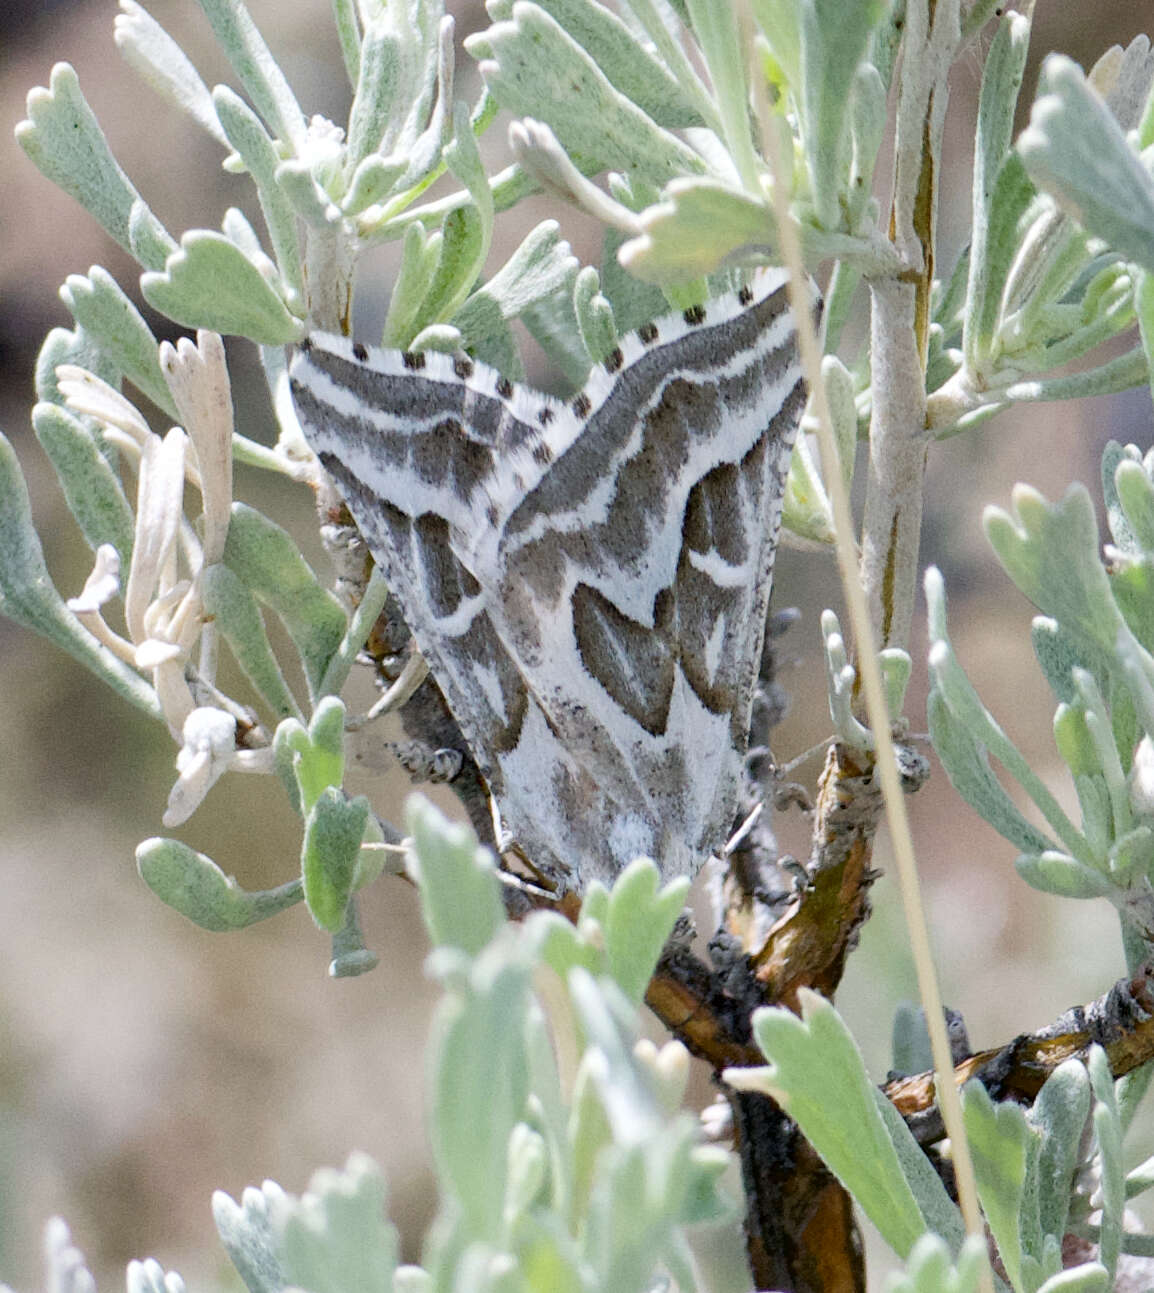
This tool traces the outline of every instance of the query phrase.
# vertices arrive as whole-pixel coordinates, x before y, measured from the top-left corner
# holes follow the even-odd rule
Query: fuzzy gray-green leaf
[[[270,645],[256,600],[238,576],[225,565],[217,563],[208,567],[202,573],[201,592],[206,614],[212,617],[245,675],[277,718],[302,717]]]
[[[142,842],[136,849],[137,866],[142,879],[161,900],[200,927],[213,932],[225,932],[242,928],[277,914],[300,901],[302,894],[301,880],[295,880],[272,890],[249,892],[241,889],[234,879],[225,875],[212,859],[177,840],[153,838]]]
[[[322,587],[287,532],[255,510],[239,502],[233,505],[224,558],[225,564],[234,571],[261,602],[268,606],[281,618],[300,655],[311,694],[315,694],[331,656],[343,640],[347,619],[335,597]]]
[[[227,237],[209,230],[195,230],[183,235],[180,248],[167,258],[163,273],[145,273],[141,279],[141,291],[152,306],[176,322],[225,334],[242,336],[262,344],[287,344],[301,340],[303,324],[290,313],[281,297],[250,259]]]
[[[1023,816],[990,768],[985,748],[953,713],[939,690],[933,689],[927,700],[927,712],[932,743],[953,786],[966,802],[1003,836],[1025,852],[1040,853],[1050,847],[1050,842]]]
[[[691,177],[671,182],[664,191],[661,204],[646,211],[642,222],[644,233],[623,245],[620,258],[629,271],[648,282],[678,282],[714,272],[727,258],[737,259],[741,252],[756,248],[772,256],[778,242],[769,205],[726,183],[710,178]]]
[[[505,922],[494,861],[467,827],[450,823],[430,804],[420,796],[412,796],[406,810],[406,825],[412,838],[415,866],[419,881],[424,918],[435,946],[452,947],[472,956],[478,955]]]
[[[596,161],[599,167],[644,174],[660,186],[677,175],[701,173],[703,164],[697,155],[616,89],[589,54],[549,15],[535,5],[518,6],[511,21],[498,23],[465,41],[467,50],[481,61],[482,76],[495,99],[514,116],[530,116],[546,122],[568,153]]]
[[[1126,140],[1123,130],[1076,63],[1064,55],[1050,54],[1043,64],[1040,92],[1033,106],[1030,123],[1019,138],[1017,148],[1032,177],[1089,233],[1104,240],[1111,250],[1149,271],[1154,269],[1154,179]]]
[[[1085,1067],[1081,1061],[1071,1059],[1058,1066],[1044,1084],[1028,1116],[1043,1135],[1037,1169],[1040,1226],[1043,1236],[1051,1235],[1060,1238],[1065,1234],[1069,1211],[1073,1176],[1078,1163],[1079,1145],[1090,1109],[1090,1086]]]
[[[129,231],[130,218],[134,204],[143,200],[113,156],[99,124],[81,91],[75,70],[68,63],[57,63],[52,70],[49,89],[35,88],[27,97],[28,118],[16,127],[17,142],[46,177],[83,205],[118,244],[131,253],[133,249]],[[159,269],[159,263],[145,262],[147,268]]]
[[[67,608],[51,581],[32,520],[27,488],[15,454],[8,439],[0,433],[0,612],[49,639],[106,682],[113,690],[152,717],[160,717],[160,708],[154,689],[83,627],[77,617]]]
[[[136,0],[120,0],[121,11],[114,20],[114,39],[123,57],[155,91],[185,112],[223,146],[227,141],[214,112],[210,93],[191,62],[177,43]]]
[[[392,1293],[399,1246],[396,1228],[387,1220],[385,1183],[380,1168],[361,1152],[352,1154],[344,1170],[323,1169],[312,1176],[307,1194],[299,1199],[287,1195],[272,1207],[273,1230],[280,1238],[280,1257],[288,1284],[315,1293]]]
[[[998,1251],[1013,1287],[1020,1288],[1023,1256],[1036,1256],[1030,1252],[1023,1253],[1023,1224],[1026,1219],[1027,1181],[1032,1156],[1036,1154],[1040,1138],[1030,1127],[1022,1110],[1010,1101],[996,1105],[978,1081],[967,1083],[962,1093],[966,1133],[974,1163],[974,1170],[983,1211],[998,1246]]]
[[[344,926],[346,909],[352,892],[355,873],[369,813],[368,801],[363,795],[350,799],[336,786],[328,786],[319,795],[307,816],[302,851],[302,874],[305,898],[311,914],[319,927],[332,933]]]
[[[32,420],[37,437],[53,464],[69,508],[93,552],[103,544],[111,544],[119,555],[123,569],[127,571],[132,555],[134,516],[119,480],[90,430],[66,409],[54,404],[40,403],[33,409]]]
[[[611,891],[605,926],[605,944],[611,976],[634,1003],[640,1004],[665,942],[686,902],[689,886],[688,878],[682,877],[661,888],[659,871],[650,860],[642,858],[631,863],[616,880]]]
[[[987,536],[1005,570],[1022,593],[1041,611],[1088,638],[1112,656],[1123,618],[1111,594],[1110,583],[1098,554],[1098,535],[1091,498],[1084,486],[1074,483],[1059,502],[1051,505],[1036,491],[1020,485],[1014,490],[1015,517],[996,507],[987,507],[983,520]]]
[[[212,27],[218,41],[240,79],[253,104],[275,137],[295,147],[300,144],[305,134],[305,119],[288,83],[241,0],[199,0],[200,6]]]
[[[890,1246],[901,1256],[907,1255],[926,1225],[877,1105],[875,1091],[850,1034],[830,1003],[803,989],[802,1019],[781,1008],[759,1009],[752,1020],[757,1043],[772,1063],[764,1069],[725,1070],[725,1080],[746,1090],[760,1090],[773,1096],[797,1123],[808,1140],[851,1193]]]
[[[303,295],[303,275],[295,211],[276,179],[281,159],[257,115],[228,87],[218,86],[212,94],[216,112],[231,144],[249,172],[256,187],[278,268],[289,292],[297,299]]]
[[[78,323],[99,342],[101,347],[120,372],[171,418],[177,419],[176,408],[160,369],[158,358],[158,342],[143,317],[109,273],[100,266],[92,266],[88,276],[69,275],[60,291],[60,295]]]

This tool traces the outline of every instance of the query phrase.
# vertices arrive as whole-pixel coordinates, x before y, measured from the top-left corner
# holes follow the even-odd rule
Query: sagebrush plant
[[[75,326],[50,333],[40,354],[33,424],[94,559],[86,587],[65,601],[46,570],[18,463],[0,437],[0,610],[79,658],[123,699],[169,727],[179,754],[165,824],[185,822],[226,772],[277,775],[302,822],[301,871],[273,891],[245,892],[207,857],[170,838],[140,844],[139,873],[161,899],[208,930],[237,930],[302,900],[333,941],[331,974],[362,974],[377,963],[358,931],[355,893],[390,869],[417,882],[442,993],[429,1050],[430,1131],[441,1202],[420,1266],[400,1266],[379,1170],[359,1155],[296,1198],[271,1184],[214,1204],[221,1239],[248,1289],[263,1291],[722,1289],[687,1242],[687,1227],[734,1213],[719,1177],[732,1157],[679,1109],[689,1058],[684,1046],[639,1043],[638,1012],[664,951],[688,944],[678,920],[688,887],[640,859],[608,890],[591,885],[573,922],[544,910],[508,924],[492,856],[418,801],[400,829],[342,790],[349,715],[339,696],[388,599],[297,426],[287,389],[286,351],[313,329],[349,330],[359,258],[385,240],[402,248],[381,341],[413,351],[466,349],[514,379],[523,375],[511,324],[520,320],[574,387],[627,329],[734,284],[743,267],[782,260],[791,243],[776,214],[784,194],[806,267],[825,281],[820,391],[838,450],[820,463],[804,441],[794,453],[783,523],[796,540],[828,549],[836,536],[831,491],[869,439],[860,571],[882,654],[890,721],[902,738],[924,475],[933,441],[973,429],[1012,404],[1120,390],[1151,380],[1154,345],[1154,57],[1145,38],[1105,53],[1089,74],[1058,54],[1045,60],[1027,130],[1011,139],[1031,17],[974,3],[664,0],[488,0],[491,27],[464,42],[484,81],[475,105],[456,99],[453,25],[440,0],[332,0],[352,101],[344,127],[306,115],[240,0],[199,0],[241,87],[208,89],[179,47],[135,0],[121,0],[115,39],[131,65],[226,149],[224,167],[253,181],[264,229],[231,208],[215,229],[170,234],[116,162],[68,63],[30,95],[19,143],[139,263],[142,299],[198,338],[160,346],[129,294],[98,266],[61,289]],[[1020,486],[1013,517],[991,510],[986,523],[998,560],[1040,612],[1033,645],[1059,703],[1054,734],[1078,790],[1079,825],[1061,810],[963,677],[947,637],[941,576],[929,573],[932,743],[959,792],[1021,852],[1017,870],[1030,885],[1071,898],[1107,897],[1119,911],[1133,1008],[1052,1052],[1027,1110],[985,1074],[964,1089],[965,1130],[997,1271],[897,1106],[871,1082],[848,1030],[827,1000],[865,905],[823,917],[836,967],[776,990],[768,977],[773,930],[801,921],[832,871],[832,809],[820,804],[806,877],[769,898],[770,857],[755,885],[716,885],[724,999],[746,959],[763,990],[751,1030],[769,1066],[734,1062],[749,1044],[748,1011],[716,1052],[686,1022],[683,1035],[724,1072],[739,1124],[752,1278],[759,1287],[828,1288],[805,1255],[823,1243],[862,1282],[846,1227],[843,1253],[790,1217],[772,1230],[745,1102],[774,1099],[906,1265],[897,1290],[1147,1288],[1154,1239],[1123,1229],[1126,1200],[1154,1183],[1150,1165],[1124,1173],[1123,1137],[1149,1079],[1140,983],[1154,934],[1154,459],[1113,446],[1102,463],[1112,546],[1101,553],[1088,492],[1078,485],[1057,505]],[[987,27],[968,248],[946,279],[935,278],[936,184],[949,69]],[[234,497],[234,459],[314,489],[336,577],[317,577],[280,523]],[[828,774],[847,797],[866,790],[876,736],[856,710],[857,675],[831,612],[822,625],[836,739]],[[602,265],[581,267],[552,219],[537,226],[498,270],[487,267],[497,215],[542,189],[593,214],[606,228]],[[235,429],[221,333],[258,344],[280,439],[268,449]],[[372,656],[388,688],[374,712],[401,707],[423,680],[419,659]],[[46,1236],[51,1288],[91,1287],[60,1222]],[[870,298],[870,349],[848,365],[835,355],[856,292],[864,283]],[[476,141],[504,111],[516,161],[488,175]],[[1021,815],[989,768],[991,752],[1038,805],[1050,834]],[[129,1267],[128,1288],[176,1292],[183,1282],[151,1261]],[[221,652],[233,655],[250,690],[229,696],[218,681]],[[178,427],[158,436],[124,383]],[[281,621],[294,658],[277,656],[263,617]],[[453,774],[453,751],[430,749],[429,770]],[[890,175],[873,176],[887,131],[893,143]],[[878,810],[859,828],[867,860]]]

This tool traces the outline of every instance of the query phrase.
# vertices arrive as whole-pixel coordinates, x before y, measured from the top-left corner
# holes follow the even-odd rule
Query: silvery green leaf
[[[1097,1146],[1097,1160],[1101,1205],[1098,1258],[1112,1280],[1121,1248],[1125,1201],[1125,1173],[1123,1159],[1122,1130],[1117,1107],[1114,1083],[1106,1053],[1098,1044],[1090,1047],[1086,1062],[1094,1097],[1092,1117]]]
[[[1011,12],[1003,18],[985,61],[980,97],[972,192],[972,216],[969,278],[964,316],[966,365],[980,374],[993,340],[1001,306],[1001,292],[1012,258],[1020,244],[1019,219],[1035,191],[1017,155],[1009,153],[1014,111],[1023,76],[1030,35],[1030,20],[1025,15]]]
[[[287,1284],[315,1293],[392,1293],[399,1244],[395,1227],[386,1220],[386,1187],[380,1168],[365,1154],[353,1153],[343,1170],[322,1169],[312,1176],[307,1192],[299,1198],[283,1194],[270,1207],[272,1229],[279,1239],[279,1254]]]
[[[349,620],[340,646],[330,659],[319,685],[319,694],[323,697],[336,696],[341,690],[358,655],[388,598],[388,588],[380,569],[374,564],[368,583],[359,603]]]
[[[253,509],[239,502],[233,504],[224,561],[260,601],[280,617],[299,652],[311,695],[315,695],[329,661],[344,637],[347,619],[335,597],[322,587],[287,531]]]
[[[213,1218],[222,1243],[249,1293],[284,1293],[286,1281],[278,1255],[279,1244],[272,1231],[270,1208],[284,1197],[284,1193],[274,1181],[266,1180],[261,1188],[249,1187],[244,1190],[240,1206],[225,1191],[217,1190],[212,1197]]]
[[[359,76],[360,44],[360,26],[355,0],[333,0],[333,18],[350,86],[355,87]]]
[[[89,633],[63,602],[52,583],[32,521],[27,488],[15,454],[7,438],[0,434],[0,613],[46,637],[107,683],[113,690],[152,717],[160,718],[161,712],[155,692],[140,676]]]
[[[302,143],[306,131],[305,119],[287,81],[255,25],[242,0],[200,0],[200,4],[222,48],[256,109],[275,137],[295,148]]]
[[[513,115],[544,119],[569,153],[597,161],[598,167],[641,173],[660,185],[677,175],[701,173],[703,165],[699,157],[676,137],[662,128],[612,85],[596,63],[555,20],[534,4],[515,8],[513,18],[465,39],[466,50],[481,61],[481,72],[493,97]]]
[[[477,956],[504,924],[504,911],[500,896],[495,862],[488,850],[482,848],[468,827],[450,823],[426,800],[417,794],[410,798],[406,812],[407,829],[412,838],[412,861],[420,889],[423,915],[435,946],[458,948],[470,956]]]
[[[413,69],[419,74],[411,83],[410,96],[415,100],[399,134],[387,133],[381,145],[388,153],[408,158],[407,170],[397,184],[398,188],[424,189],[440,172],[442,151],[446,143],[453,93],[455,58],[453,43],[453,21],[447,14],[440,21],[435,34],[430,28],[426,33],[425,59],[422,80],[420,69]]]
[[[226,86],[217,86],[213,93],[215,110],[230,144],[236,151],[256,186],[261,209],[268,229],[278,269],[291,302],[299,302],[303,296],[303,276],[295,213],[277,179],[281,158],[260,120],[242,99]]]
[[[609,355],[617,345],[619,336],[612,306],[609,301],[600,291],[600,280],[596,269],[591,266],[586,266],[578,272],[573,284],[573,298],[574,308],[584,347],[594,361],[601,361]]]
[[[119,245],[135,255],[129,228],[133,204],[144,202],[113,156],[100,126],[81,92],[75,71],[68,63],[57,63],[52,70],[49,89],[37,88],[29,92],[27,100],[28,119],[19,123],[15,131],[18,143],[46,177],[84,206]],[[161,262],[149,258],[141,262],[148,268],[159,269]],[[176,244],[165,234],[172,249]]]
[[[1115,481],[1119,466],[1124,462],[1142,463],[1142,456],[1135,445],[1121,445],[1115,440],[1109,440],[1102,452],[1102,500],[1106,505],[1106,524],[1114,541],[1114,546],[1124,552],[1133,553],[1140,551],[1137,538],[1127,520]]]
[[[524,369],[512,330],[506,322],[499,305],[493,298],[474,292],[454,317],[454,329],[460,336],[460,348],[464,348],[475,358],[488,364],[510,380],[519,381],[524,380]]]
[[[310,163],[294,158],[280,163],[276,172],[276,181],[297,215],[313,228],[321,231],[334,230],[339,226],[341,215],[340,209],[317,180]]]
[[[177,245],[164,227],[142,198],[137,198],[132,204],[129,214],[128,229],[129,248],[136,261],[147,269],[158,271],[162,269],[168,257],[177,250]]]
[[[35,376],[35,388],[39,400],[61,405],[65,402],[59,390],[56,371],[60,365],[71,364],[87,370],[114,387],[119,384],[121,373],[105,354],[96,339],[79,325],[74,331],[56,327],[49,331],[37,356]]]
[[[1087,726],[1085,710],[1080,706],[1062,702],[1055,713],[1054,724],[1055,745],[1074,777],[1086,777],[1099,773],[1101,768],[1096,748]]]
[[[1055,850],[1047,850],[1037,854],[1024,854],[1015,859],[1015,867],[1025,882],[1042,892],[1073,899],[1109,897],[1115,888],[1106,876],[1094,867]]]
[[[504,319],[511,320],[518,318],[533,305],[556,294],[571,292],[577,274],[578,262],[569,245],[560,235],[560,227],[555,220],[546,220],[537,225],[525,238],[497,273],[473,293],[453,318],[454,323],[466,332],[469,312],[478,298],[488,298],[497,304]]]
[[[87,276],[69,275],[59,293],[78,324],[97,340],[109,360],[158,407],[175,419],[177,414],[160,369],[157,356],[158,343],[150,328],[132,302],[106,270],[94,265]]]
[[[968,1238],[958,1254],[956,1267],[948,1245],[938,1234],[928,1233],[918,1240],[909,1254],[904,1271],[899,1275],[891,1275],[887,1287],[887,1293],[977,1293],[983,1274],[989,1269],[984,1241],[979,1237]]]
[[[1089,1262],[1061,1272],[1052,1276],[1039,1286],[1037,1293],[1108,1293],[1112,1286],[1112,1282],[1109,1272],[1098,1262]]]
[[[1062,703],[1072,703],[1076,698],[1072,669],[1083,668],[1094,676],[1100,689],[1104,689],[1110,676],[1110,659],[1095,645],[1071,633],[1056,620],[1048,616],[1035,616],[1031,626],[1031,640],[1037,660],[1056,699]]]
[[[394,188],[406,169],[407,162],[392,154],[388,159],[374,153],[365,157],[356,168],[341,203],[341,211],[347,216],[356,216],[374,204],[383,201]]]
[[[1137,1197],[1154,1186],[1154,1155],[1126,1173],[1126,1196],[1128,1200]]]
[[[347,906],[352,893],[355,873],[369,815],[368,801],[363,795],[349,799],[335,786],[329,785],[318,796],[307,817],[302,848],[302,873],[305,899],[314,920],[319,927],[332,933],[344,926]]]
[[[509,1149],[510,1170],[507,1190],[506,1215],[516,1224],[522,1221],[535,1205],[547,1203],[545,1189],[548,1179],[548,1157],[544,1138],[525,1123],[517,1123],[510,1136]]]
[[[1066,1232],[1073,1178],[1078,1162],[1080,1142],[1090,1110],[1090,1086],[1085,1067],[1080,1060],[1070,1059],[1058,1066],[1046,1081],[1027,1117],[1042,1134],[1041,1147],[1037,1168],[1039,1217],[1042,1236],[1062,1237]]]
[[[1148,877],[1154,862],[1154,831],[1143,825],[1130,830],[1111,844],[1107,858],[1107,863],[1110,876],[1116,886],[1124,889],[1140,883]]]
[[[927,700],[927,713],[932,744],[955,790],[1000,834],[1023,851],[1040,854],[1049,848],[1050,842],[1023,816],[990,768],[986,749],[971,731],[967,723],[954,714],[939,690],[933,689]]]
[[[761,167],[754,149],[750,126],[749,97],[747,75],[748,55],[739,22],[739,15],[733,6],[708,0],[687,0],[686,8],[708,72],[729,158],[744,186],[754,192],[759,191]],[[845,87],[852,78],[852,68],[841,86],[841,103],[846,102]],[[866,6],[859,3],[849,12],[856,13]],[[843,17],[841,28],[847,26]]]
[[[477,1238],[498,1234],[506,1193],[509,1136],[524,1114],[528,1089],[525,1020],[529,999],[529,965],[495,944],[477,959],[460,989],[452,989],[437,1007],[430,1046],[432,1061],[431,1138],[443,1190],[461,1210],[464,1235]]]
[[[590,358],[581,338],[572,297],[568,292],[544,297],[525,308],[521,316],[527,330],[573,389],[579,389],[589,374]]]
[[[541,961],[564,981],[574,967],[581,966],[595,977],[607,971],[602,924],[586,916],[583,902],[581,919],[577,927],[556,913],[544,912],[534,917],[531,927],[534,946]],[[595,887],[605,892],[597,881],[592,881],[585,895]]]
[[[421,306],[430,288],[439,262],[443,238],[439,231],[427,235],[419,223],[413,222],[404,231],[401,261],[390,300],[384,328],[382,345],[408,350],[419,325]]]
[[[960,1212],[945,1190],[937,1173],[921,1147],[913,1138],[899,1112],[876,1086],[873,1091],[876,1106],[894,1149],[904,1177],[917,1201],[926,1229],[944,1237],[953,1251],[959,1251],[966,1233]]]
[[[599,273],[601,290],[612,306],[616,327],[620,335],[624,334],[665,313],[669,308],[669,302],[660,288],[642,280],[625,270],[619,259],[618,252],[628,236],[616,229],[607,229],[604,235]]]
[[[1110,582],[1099,559],[1097,528],[1090,496],[1084,486],[1074,483],[1059,503],[1048,504],[1039,492],[1021,484],[1013,490],[1014,516],[996,507],[987,507],[983,519],[987,537],[1004,568],[1021,592],[1042,611],[1112,655],[1119,631],[1124,629],[1124,621],[1111,593]]]
[[[177,840],[154,837],[136,846],[137,869],[145,883],[161,900],[200,927],[211,932],[225,932],[242,928],[275,915],[300,901],[303,893],[301,880],[297,879],[274,889],[250,892],[242,889],[232,877],[225,875],[212,859]]]
[[[1030,174],[1087,232],[1103,240],[1113,251],[1149,270],[1154,269],[1154,180],[1128,143],[1118,122],[1087,81],[1079,66],[1064,55],[1050,54],[1043,64],[1039,92],[1032,109],[1030,123],[1018,138],[1017,148]]]
[[[906,1257],[927,1226],[892,1139],[895,1128],[886,1124],[878,1106],[877,1095],[850,1034],[832,1006],[812,992],[801,989],[801,1018],[782,1008],[761,1008],[753,1016],[753,1032],[770,1065],[760,1069],[726,1069],[723,1079],[741,1090],[759,1091],[772,1096],[793,1119],[895,1252]]]
[[[286,344],[299,341],[303,333],[302,324],[288,310],[282,298],[257,267],[229,238],[209,230],[193,230],[183,235],[180,248],[168,257],[163,273],[146,272],[141,279],[141,292],[152,306],[173,320],[191,327],[206,328],[224,334],[243,336],[263,344]]]
[[[205,611],[224,638],[246,677],[279,720],[289,716],[302,717],[270,645],[256,600],[238,576],[225,565],[217,563],[204,568],[201,579],[201,592]]]
[[[278,774],[291,776],[291,784],[287,787],[298,811],[306,815],[326,788],[341,786],[344,774],[344,706],[336,697],[325,697],[312,717],[308,728],[292,717],[281,721],[274,734],[274,757]]]
[[[114,39],[124,58],[155,91],[187,113],[223,147],[227,142],[213,109],[211,95],[195,68],[177,43],[136,0],[120,0],[121,11],[114,19]]]
[[[131,560],[134,518],[118,478],[90,430],[66,409],[54,404],[40,403],[33,408],[32,421],[37,436],[56,471],[69,508],[93,552],[106,542],[114,546],[126,570]]]
[[[851,91],[849,123],[852,151],[850,172],[846,182],[843,200],[847,205],[849,229],[856,232],[867,223],[877,223],[870,215],[873,201],[872,182],[875,168],[888,121],[886,86],[877,68],[867,60],[858,66]]]
[[[806,437],[799,437],[791,456],[782,511],[782,525],[789,533],[814,543],[833,544],[836,540],[832,508],[822,477]],[[856,412],[853,424],[856,432]]]
[[[854,84],[856,74],[874,30],[888,12],[883,0],[864,0],[848,7],[834,0],[816,0],[802,8],[800,30],[802,71],[801,79],[803,130],[810,181],[818,222],[825,229],[837,229],[842,223],[841,205],[848,179],[850,136],[848,118],[850,99],[845,90]]]
[[[86,1265],[84,1254],[73,1245],[69,1228],[62,1218],[57,1216],[50,1219],[44,1227],[42,1246],[46,1267],[47,1287],[51,1293],[96,1293],[96,1284]]]
[[[166,1272],[159,1262],[152,1258],[141,1261],[133,1260],[128,1263],[126,1273],[126,1293],[186,1293],[186,1286],[182,1278],[175,1272]]]
[[[486,242],[484,223],[476,208],[468,206],[450,212],[443,224],[439,261],[421,308],[422,332],[431,325],[442,323],[452,315],[467,295],[483,262],[481,252]],[[427,343],[413,342],[418,349],[429,349]]]
[[[469,124],[466,105],[458,103],[454,113],[454,132],[452,140],[444,150],[444,162],[466,188],[473,200],[473,205],[449,214],[442,227],[441,258],[422,307],[422,315],[428,323],[444,322],[452,319],[464,302],[482,270],[492,242],[494,212],[493,201],[475,139]]]
[[[760,33],[787,84],[796,91],[802,82],[801,47],[801,19],[804,7],[795,0],[754,0],[751,7],[760,29]]]
[[[609,9],[591,0],[537,0],[537,6],[552,17],[591,57],[615,88],[639,107],[659,125],[672,130],[705,124],[693,100],[657,57],[653,48],[638,40],[622,20]],[[499,5],[489,3],[489,15],[494,21],[511,18],[513,7],[511,3]]]
[[[346,161],[346,174],[350,174],[371,154],[379,150],[390,122],[396,112],[403,54],[402,41],[395,33],[389,20],[382,16],[365,30],[361,44],[359,73],[349,122]]]
[[[1027,1184],[1032,1162],[1038,1153],[1041,1138],[1030,1126],[1023,1111],[1011,1101],[995,1104],[979,1081],[970,1081],[961,1091],[966,1134],[972,1157],[979,1196],[987,1223],[997,1244],[998,1252],[1013,1288],[1023,1287],[1022,1268],[1024,1257],[1036,1257],[1041,1238],[1035,1234],[1037,1217],[1036,1208],[1031,1219]]]
[[[605,946],[611,976],[632,1002],[640,1004],[661,952],[687,899],[689,880],[683,876],[662,887],[657,867],[650,859],[641,858],[630,864],[617,878],[610,893],[608,908],[604,923]]]
[[[1113,477],[1117,500],[1135,545],[1144,553],[1154,556],[1154,485],[1141,462],[1130,458],[1122,458],[1117,464]]]
[[[757,250],[772,257],[778,241],[769,205],[721,181],[709,178],[680,178],[669,183],[664,190],[661,203],[642,214],[643,234],[626,242],[619,253],[622,265],[636,276],[650,282],[677,282],[710,273],[727,259],[737,259],[744,253]]]

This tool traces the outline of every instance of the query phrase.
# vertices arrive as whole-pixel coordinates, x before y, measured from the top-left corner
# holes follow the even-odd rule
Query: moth
[[[566,403],[518,384],[464,355],[379,351],[333,335],[313,334],[290,366],[292,396],[305,436],[336,483],[383,572],[496,800],[505,827],[545,884],[561,893],[612,880],[639,854],[654,858],[665,877],[693,875],[732,827],[762,644],[788,464],[806,397],[783,270],[761,271],[749,287],[638,328],[596,367],[581,392]]]

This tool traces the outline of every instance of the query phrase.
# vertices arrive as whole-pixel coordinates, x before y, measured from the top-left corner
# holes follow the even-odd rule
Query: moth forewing
[[[356,347],[342,337],[314,336],[291,365],[292,394],[307,438],[333,476],[389,582],[521,850],[560,891],[582,890],[593,877],[609,882],[638,854],[651,855],[667,876],[693,873],[727,838],[733,818],[762,641],[788,463],[806,397],[782,271],[762,271],[750,287],[641,328],[595,370],[581,393],[563,405],[462,356],[427,355],[419,366],[408,355]]]

